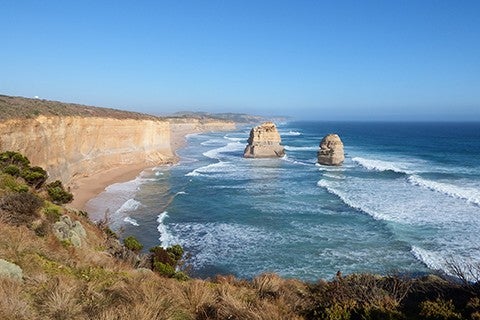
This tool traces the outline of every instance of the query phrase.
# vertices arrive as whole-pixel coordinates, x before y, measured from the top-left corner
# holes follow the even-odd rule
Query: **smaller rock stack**
[[[318,163],[323,165],[338,166],[342,164],[345,158],[344,153],[343,144],[340,138],[337,134],[329,134],[324,137],[320,143],[320,148],[317,155],[318,159]]]
[[[281,141],[281,138],[275,125],[273,122],[266,122],[258,126],[251,129],[250,134],[247,145],[244,152],[244,157],[249,158],[262,158],[281,157],[285,155],[284,147],[280,145]]]

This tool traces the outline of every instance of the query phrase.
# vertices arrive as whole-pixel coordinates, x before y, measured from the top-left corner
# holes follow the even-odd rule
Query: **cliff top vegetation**
[[[38,99],[0,95],[0,120],[13,119],[19,119],[34,118],[41,115],[46,116],[69,116],[92,117],[103,117],[119,119],[144,119],[157,120],[162,118],[146,114],[134,112],[118,110],[109,108],[95,107],[78,104]]]

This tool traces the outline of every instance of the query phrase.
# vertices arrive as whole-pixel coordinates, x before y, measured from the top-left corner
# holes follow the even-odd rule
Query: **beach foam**
[[[117,211],[116,209],[115,215],[127,212],[134,211],[140,208],[142,204],[136,200],[134,199],[130,199],[125,202],[122,205]]]
[[[138,222],[134,219],[130,217],[126,217],[122,220],[125,222],[130,223],[130,224],[135,226],[139,226]]]

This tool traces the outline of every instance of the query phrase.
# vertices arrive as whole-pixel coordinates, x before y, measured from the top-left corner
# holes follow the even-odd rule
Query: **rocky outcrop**
[[[317,155],[318,157],[318,163],[323,165],[338,166],[342,164],[345,158],[344,153],[343,144],[340,138],[337,134],[329,134],[324,137],[320,143],[320,148]]]
[[[273,122],[266,122],[258,126],[251,129],[250,134],[247,145],[244,152],[244,157],[249,158],[260,158],[281,157],[285,155],[284,147],[280,145],[281,141],[281,138],[275,125]]]
[[[60,221],[56,222],[53,226],[53,232],[56,237],[61,241],[65,241],[70,243],[75,247],[80,247],[87,234],[82,224],[78,221],[72,221],[70,217],[66,215],[61,217]]]
[[[22,280],[23,275],[23,271],[22,270],[19,266],[15,264],[2,259],[0,259],[0,277],[5,277],[17,280]]]

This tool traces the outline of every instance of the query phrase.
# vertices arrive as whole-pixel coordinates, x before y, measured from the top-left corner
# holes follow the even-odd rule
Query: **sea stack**
[[[258,126],[251,129],[250,134],[247,145],[244,152],[244,157],[249,158],[264,158],[281,157],[285,155],[284,147],[280,145],[281,141],[281,138],[275,125],[273,122],[265,122]]]
[[[318,159],[318,163],[323,165],[338,166],[342,164],[345,158],[344,153],[343,144],[340,138],[337,134],[329,134],[324,137],[320,143],[320,148],[317,155]]]

